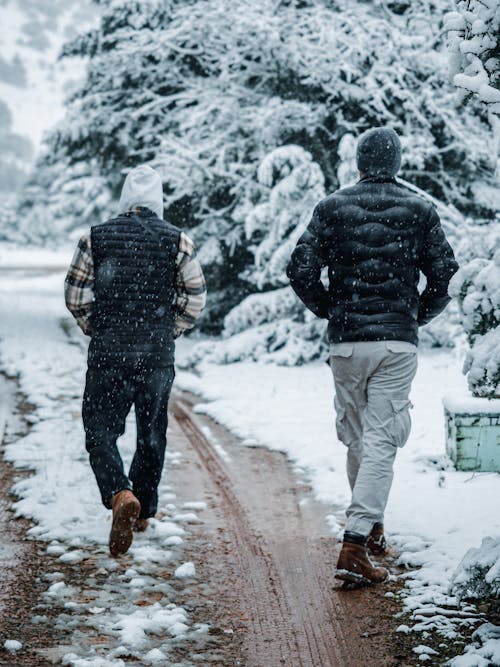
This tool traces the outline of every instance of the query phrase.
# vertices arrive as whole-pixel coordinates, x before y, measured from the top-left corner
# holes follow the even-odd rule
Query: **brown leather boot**
[[[112,497],[111,502],[113,513],[113,520],[109,540],[109,547],[111,555],[114,557],[125,554],[128,550],[133,540],[133,526],[137,519],[141,509],[140,502],[130,490],[124,490],[119,492]]]
[[[380,556],[385,555],[388,551],[387,544],[384,533],[384,528],[382,523],[375,523],[367,539],[366,545],[368,550],[371,554]]]
[[[138,518],[135,522],[133,528],[134,532],[145,532],[147,529],[149,524],[148,519],[144,518]]]
[[[386,580],[388,576],[388,571],[383,568],[375,567],[368,557],[366,546],[363,544],[357,544],[348,542],[344,542],[338,559],[336,577],[350,584],[361,586],[371,584],[380,583]]]

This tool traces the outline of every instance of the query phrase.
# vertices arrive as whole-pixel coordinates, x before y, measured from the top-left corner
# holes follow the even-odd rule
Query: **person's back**
[[[180,235],[180,230],[161,219],[150,209],[141,207],[133,211],[127,211],[118,217],[91,228],[91,243],[94,266],[94,305],[91,320],[93,334],[89,350],[89,366],[136,365],[140,364],[151,367],[172,365],[174,358],[174,334],[176,283],[176,264]]]
[[[347,447],[347,473],[352,492],[342,548],[337,565],[337,577],[351,584],[379,583],[387,577],[386,570],[373,566],[366,552],[385,554],[384,513],[392,481],[394,460],[398,448],[405,444],[411,428],[409,392],[417,367],[418,326],[427,323],[445,307],[449,300],[447,289],[450,278],[458,268],[434,207],[398,183],[395,178],[401,162],[400,140],[394,131],[381,128],[366,133],[359,139],[357,156],[361,179],[356,185],[335,192],[317,205],[307,230],[298,241],[287,270],[292,288],[313,313],[329,320],[330,362],[334,377],[337,436]],[[421,271],[426,275],[427,285],[422,294],[417,291]],[[329,281],[328,290],[321,281],[322,267],[328,267]]]
[[[329,297],[330,341],[335,342],[362,340],[402,340],[415,344],[418,340],[418,326],[429,316],[424,299],[422,303],[418,290],[420,270],[431,276],[435,287],[441,276],[444,282],[455,264],[451,255],[447,255],[442,244],[444,237],[434,228],[439,222],[433,206],[398,183],[391,176],[364,176],[357,185],[337,192],[318,205],[318,216],[323,222],[321,230],[325,259],[329,272]],[[431,238],[436,234],[442,238]]]
[[[390,144],[384,154],[379,144],[392,140],[390,133],[379,140],[378,130],[367,133],[361,140],[358,157],[362,178],[356,185],[339,190],[319,203],[308,228],[297,244],[288,268],[288,274],[292,286],[303,301],[316,315],[329,319],[329,342],[392,340],[406,341],[416,345],[418,340],[418,326],[427,323],[441,311],[449,301],[447,291],[448,283],[457,266],[451,249],[445,238],[435,207],[397,182],[395,176],[400,164],[399,145]],[[320,270],[328,266],[329,288],[327,293],[320,281]],[[427,276],[427,287],[421,295],[417,292],[420,270]],[[365,156],[359,154],[364,145],[368,144]]]
[[[149,518],[156,514],[158,499],[158,488],[163,468],[168,420],[168,403],[174,377],[174,339],[194,324],[205,304],[205,282],[193,243],[184,233],[163,220],[163,194],[161,176],[149,166],[141,165],[128,174],[122,189],[118,216],[91,228],[90,235],[84,235],[80,240],[65,282],[66,303],[82,330],[91,337],[82,415],[86,436],[86,446],[104,506],[114,511],[109,543],[111,554],[117,556],[126,552],[132,541],[132,530],[146,530]],[[125,429],[126,418],[134,404],[137,427],[137,446],[130,469],[126,475],[116,442]]]

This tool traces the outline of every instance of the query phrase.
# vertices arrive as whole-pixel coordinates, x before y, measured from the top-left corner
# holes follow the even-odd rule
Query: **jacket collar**
[[[143,217],[147,217],[156,216],[156,215],[153,211],[146,207],[140,206],[136,206],[133,208],[128,210],[125,215],[129,216],[138,215]]]
[[[359,183],[390,183],[397,184],[396,178],[387,174],[379,174],[375,175],[366,175],[357,182]]]

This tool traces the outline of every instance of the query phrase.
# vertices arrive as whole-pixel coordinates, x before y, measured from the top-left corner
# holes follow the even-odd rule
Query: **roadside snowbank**
[[[51,250],[47,248],[28,248],[12,244],[0,244],[0,270],[14,270],[63,271],[68,267],[74,251],[74,247],[69,246],[65,248],[57,250]]]

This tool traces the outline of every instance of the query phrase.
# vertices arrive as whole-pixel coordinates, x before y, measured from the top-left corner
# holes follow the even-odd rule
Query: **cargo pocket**
[[[336,395],[334,401],[336,415],[336,419],[335,423],[337,436],[340,441],[345,444],[346,430],[346,424],[345,426],[346,418],[346,410],[339,404]]]
[[[353,343],[337,343],[330,345],[330,357],[336,357],[347,358],[352,357],[353,353],[353,349],[354,347]]]
[[[413,406],[410,400],[391,400],[391,404],[393,412],[392,425],[393,444],[397,447],[403,447],[409,436],[411,428],[411,420],[409,411]]]
[[[336,423],[336,430],[338,439],[345,444],[345,433],[346,435],[345,426],[345,410],[340,410],[337,412]]]

